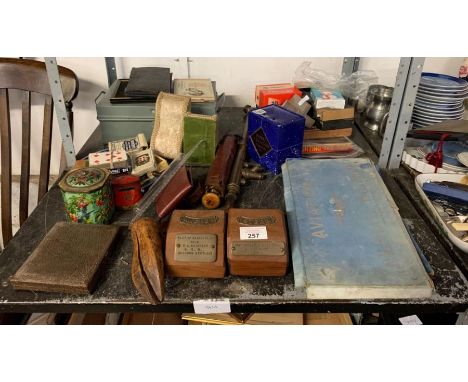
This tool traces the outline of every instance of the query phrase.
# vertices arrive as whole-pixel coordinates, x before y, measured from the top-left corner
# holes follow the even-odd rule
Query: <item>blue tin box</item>
[[[251,159],[262,165],[267,169],[275,174],[281,173],[281,165],[285,162],[286,158],[301,158],[305,121],[304,117],[281,107],[277,105],[269,105],[249,112],[248,117],[248,153]]]

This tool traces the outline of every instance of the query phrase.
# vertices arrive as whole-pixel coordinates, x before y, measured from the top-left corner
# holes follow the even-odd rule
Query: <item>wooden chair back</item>
[[[40,168],[38,188],[38,202],[47,193],[50,173],[50,161],[53,115],[53,103],[45,63],[37,61],[24,59],[6,58],[0,58],[0,148],[1,154],[0,158],[1,166],[1,223],[3,242],[4,247],[12,237],[12,174],[11,151],[11,136],[9,90],[14,89],[22,91],[22,142],[19,211],[19,220],[21,226],[28,216],[28,207],[30,178],[31,146],[31,93],[38,93],[44,95],[44,113],[42,135],[42,145],[40,157]],[[72,70],[59,66],[59,73],[70,126],[73,126],[72,101],[78,94],[78,79]]]

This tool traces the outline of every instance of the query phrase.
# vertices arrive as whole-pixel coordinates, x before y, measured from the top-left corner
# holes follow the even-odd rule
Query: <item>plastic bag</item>
[[[305,61],[296,69],[293,81],[296,86],[302,88],[307,87],[312,87],[324,90],[340,90],[344,97],[346,97],[361,104],[366,102],[365,100],[369,86],[378,82],[378,77],[374,71],[370,70],[360,70],[348,75],[337,75],[314,69],[311,67],[312,63],[311,61]]]
[[[360,101],[365,101],[367,94],[369,86],[373,84],[377,84],[378,78],[375,72],[370,70],[360,70],[355,72],[350,75],[343,75],[338,83],[338,87],[344,96],[353,100]]]
[[[293,82],[297,87],[302,88],[306,88],[311,87],[318,88],[322,90],[333,90],[337,89],[338,83],[340,79],[340,76],[334,75],[321,70],[317,70],[312,68],[311,67],[312,62],[308,61],[304,61],[296,70],[294,76]]]

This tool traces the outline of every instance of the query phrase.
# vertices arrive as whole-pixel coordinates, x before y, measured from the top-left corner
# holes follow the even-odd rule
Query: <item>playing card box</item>
[[[117,150],[112,152],[112,157],[110,151],[101,152],[97,152],[89,154],[88,158],[89,166],[91,167],[108,168],[106,169],[113,168],[120,168],[127,167],[127,154],[125,150]]]

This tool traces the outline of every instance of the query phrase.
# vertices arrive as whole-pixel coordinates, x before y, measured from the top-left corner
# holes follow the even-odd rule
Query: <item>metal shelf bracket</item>
[[[343,59],[342,74],[343,75],[349,75],[357,71],[359,67],[359,63],[360,59],[359,57],[346,57]]]
[[[107,74],[108,84],[109,88],[114,82],[117,78],[116,66],[115,61],[115,57],[105,57],[106,68]]]
[[[56,58],[54,57],[45,57],[45,63],[55,109],[62,141],[67,167],[68,168],[72,168],[76,163],[76,158],[74,146],[64,98]]]
[[[393,96],[381,149],[380,156],[378,164],[381,169],[395,169],[399,167],[403,151],[407,133],[409,128],[415,100],[425,59],[422,57],[403,57],[400,60]]]

